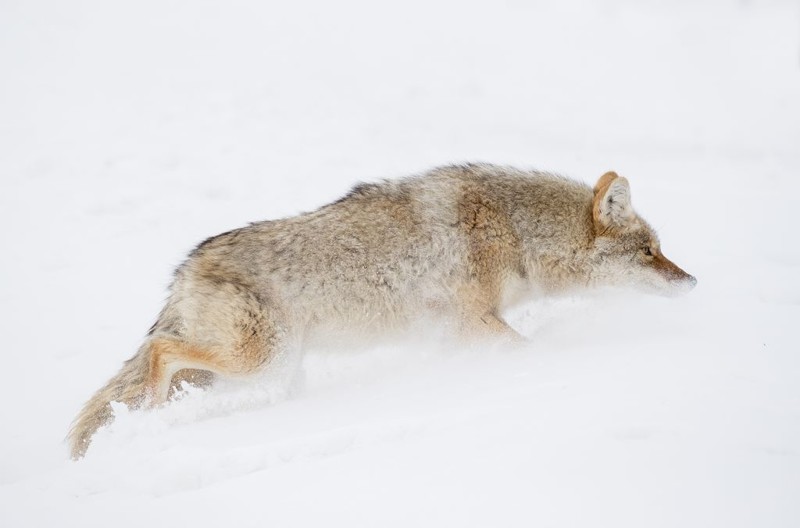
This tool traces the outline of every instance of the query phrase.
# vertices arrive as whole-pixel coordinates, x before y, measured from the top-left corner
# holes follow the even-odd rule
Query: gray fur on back
[[[541,287],[552,290],[561,284],[560,269],[574,273],[573,255],[564,253],[564,247],[586,246],[590,242],[591,226],[590,208],[592,193],[588,186],[554,175],[486,165],[467,165],[438,168],[428,173],[397,180],[358,185],[340,200],[298,217],[260,222],[213,237],[200,244],[178,271],[171,293],[180,301],[182,289],[208,284],[216,288],[247,291],[285,320],[302,326],[301,331],[325,330],[349,332],[384,329],[406,323],[428,309],[453,310],[459,287],[468,279],[468,238],[458,214],[466,190],[479,193],[486,202],[509,218],[522,244],[521,257],[512,270],[521,277],[535,278]]]

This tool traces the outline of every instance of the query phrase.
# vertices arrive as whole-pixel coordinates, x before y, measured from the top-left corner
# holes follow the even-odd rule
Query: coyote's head
[[[662,254],[657,233],[632,209],[629,182],[613,172],[608,172],[600,178],[594,188],[592,215],[595,236],[593,256],[591,260],[591,272],[594,283],[629,286],[669,295],[690,291],[696,284],[696,279],[669,260]]]

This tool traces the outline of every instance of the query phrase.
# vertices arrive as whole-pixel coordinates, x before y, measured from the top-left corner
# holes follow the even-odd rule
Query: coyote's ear
[[[619,177],[615,172],[608,172],[600,178],[594,188],[593,209],[593,219],[596,227],[602,230],[612,227],[622,227],[630,223],[635,217],[631,203],[629,182],[623,177]]]

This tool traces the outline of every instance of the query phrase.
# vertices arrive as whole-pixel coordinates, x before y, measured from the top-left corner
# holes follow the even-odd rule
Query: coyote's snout
[[[180,379],[209,379],[210,375],[244,376],[281,365],[299,364],[300,344],[329,336],[376,334],[407,325],[428,315],[447,318],[464,336],[493,336],[513,340],[521,338],[501,317],[502,309],[531,292],[555,292],[597,285],[620,285],[669,294],[691,289],[697,281],[663,256],[656,233],[632,208],[628,181],[612,172],[604,174],[593,189],[581,183],[550,174],[485,165],[441,167],[423,175],[355,187],[347,196],[315,211],[291,218],[257,223],[210,238],[199,245],[178,269],[166,304],[138,352],[89,401],[77,417],[68,436],[73,459],[84,455],[95,430],[114,419],[110,401],[120,401],[131,407],[158,405],[168,399],[171,387]]]

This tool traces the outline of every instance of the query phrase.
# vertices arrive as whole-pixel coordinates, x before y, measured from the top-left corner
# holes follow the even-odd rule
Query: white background
[[[794,2],[588,2],[333,2],[33,1],[3,0],[0,4],[0,374],[0,526],[382,526],[791,527],[800,525],[800,254],[797,217],[800,168],[800,11]],[[532,302],[506,316],[532,342],[521,350],[458,349],[442,341],[394,344],[358,351],[312,351],[306,359],[306,392],[283,402],[251,386],[226,384],[206,393],[195,393],[159,412],[124,413],[111,429],[100,432],[86,460],[70,463],[62,438],[82,403],[132,355],[161,307],[171,271],[194,245],[207,236],[253,221],[297,214],[334,200],[355,183],[418,172],[442,163],[482,160],[559,172],[590,183],[613,168],[631,181],[634,207],[659,230],[665,254],[700,279],[695,292],[678,299],[606,293]]]

